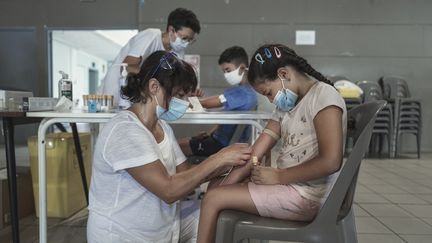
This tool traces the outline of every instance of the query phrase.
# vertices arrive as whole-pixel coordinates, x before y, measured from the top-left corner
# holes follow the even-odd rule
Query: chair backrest
[[[381,86],[385,92],[388,98],[394,99],[399,98],[404,98],[411,97],[407,82],[404,78],[400,77],[392,76],[385,76],[380,78],[379,82]]]
[[[357,84],[363,91],[363,102],[367,102],[375,100],[382,100],[383,98],[382,90],[379,84],[375,82],[367,81],[359,81],[361,82],[357,82]]]
[[[345,162],[342,166],[339,174],[325,202],[313,222],[313,224],[323,225],[329,222],[334,222],[345,217],[351,208],[355,191],[360,164],[364,155],[368,148],[373,128],[377,114],[386,104],[386,101],[381,100],[362,104],[348,111],[348,132],[347,137],[352,137],[354,144],[353,149]]]

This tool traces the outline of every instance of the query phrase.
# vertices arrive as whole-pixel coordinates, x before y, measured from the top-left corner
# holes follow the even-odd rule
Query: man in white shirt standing
[[[135,74],[139,72],[142,62],[152,53],[159,50],[174,51],[182,58],[186,47],[195,41],[195,35],[200,33],[200,24],[195,14],[190,10],[182,8],[177,8],[170,13],[168,17],[167,26],[164,33],[159,29],[151,28],[141,31],[129,40],[127,44],[121,49],[103,80],[98,93],[113,95],[114,97],[113,103],[114,107],[118,106],[123,110],[130,106],[130,102],[120,97],[120,87],[125,85],[125,76],[122,75],[122,68],[121,63],[127,63],[126,72]]]

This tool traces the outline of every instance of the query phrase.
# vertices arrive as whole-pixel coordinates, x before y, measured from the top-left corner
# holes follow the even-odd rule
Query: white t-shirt
[[[179,238],[180,224],[180,211],[178,203],[168,204],[149,191],[130,176],[126,169],[144,165],[155,161],[159,159],[165,167],[168,173],[172,175],[176,173],[176,166],[187,160],[176,141],[174,134],[171,128],[165,121],[158,120],[164,132],[164,140],[158,144],[152,134],[138,119],[134,113],[126,110],[119,113],[106,124],[100,134],[95,147],[92,176],[90,187],[89,221],[87,226],[89,242],[116,242],[116,239],[122,239],[121,242],[177,242]]]
[[[122,99],[120,103],[121,98],[120,95],[120,85],[124,82],[124,78],[121,75],[120,70],[120,66],[116,64],[121,64],[127,56],[138,57],[136,58],[142,57],[142,62],[151,54],[156,51],[161,50],[165,50],[162,41],[162,33],[160,29],[150,28],[140,32],[130,39],[126,45],[122,48],[117,56],[114,61],[112,66],[110,67],[99,88],[98,93],[105,94],[114,95],[113,105],[116,107],[120,104],[128,107],[130,103],[126,100]]]
[[[310,89],[298,104],[289,112],[283,112],[275,110],[272,116],[272,120],[280,122],[281,130],[281,146],[280,153],[276,161],[278,168],[287,168],[302,163],[311,159],[318,155],[318,143],[313,120],[319,111],[329,106],[335,106],[341,108],[343,112],[342,121],[343,138],[345,142],[346,133],[347,113],[344,100],[334,87],[322,82],[316,82]],[[338,174],[339,173],[335,173],[329,176],[311,181],[293,184],[293,187],[305,198],[318,202],[323,200],[326,196]]]

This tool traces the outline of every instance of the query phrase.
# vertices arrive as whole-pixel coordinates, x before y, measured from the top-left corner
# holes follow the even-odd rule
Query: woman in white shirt
[[[250,157],[251,150],[247,144],[237,144],[223,149],[200,164],[191,169],[186,162],[186,158],[179,148],[172,130],[166,121],[172,121],[182,117],[189,104],[184,100],[196,87],[197,81],[193,68],[185,62],[177,58],[173,52],[157,51],[150,55],[144,62],[138,74],[128,76],[127,85],[121,89],[122,95],[133,104],[130,108],[119,113],[106,124],[100,134],[95,148],[93,164],[93,173],[90,188],[89,218],[87,225],[87,237],[89,242],[194,242],[196,238],[198,210],[180,218],[181,207],[179,201],[190,193],[201,183],[229,167],[244,164]]]

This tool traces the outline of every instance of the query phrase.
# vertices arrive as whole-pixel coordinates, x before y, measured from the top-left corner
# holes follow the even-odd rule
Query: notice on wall
[[[316,38],[315,34],[316,34],[314,30],[297,30],[296,33],[295,45],[315,45],[316,43]]]
[[[194,70],[195,70],[198,82],[197,87],[198,89],[200,86],[200,55],[190,54],[186,54],[184,57],[184,61],[185,61],[193,66]]]

